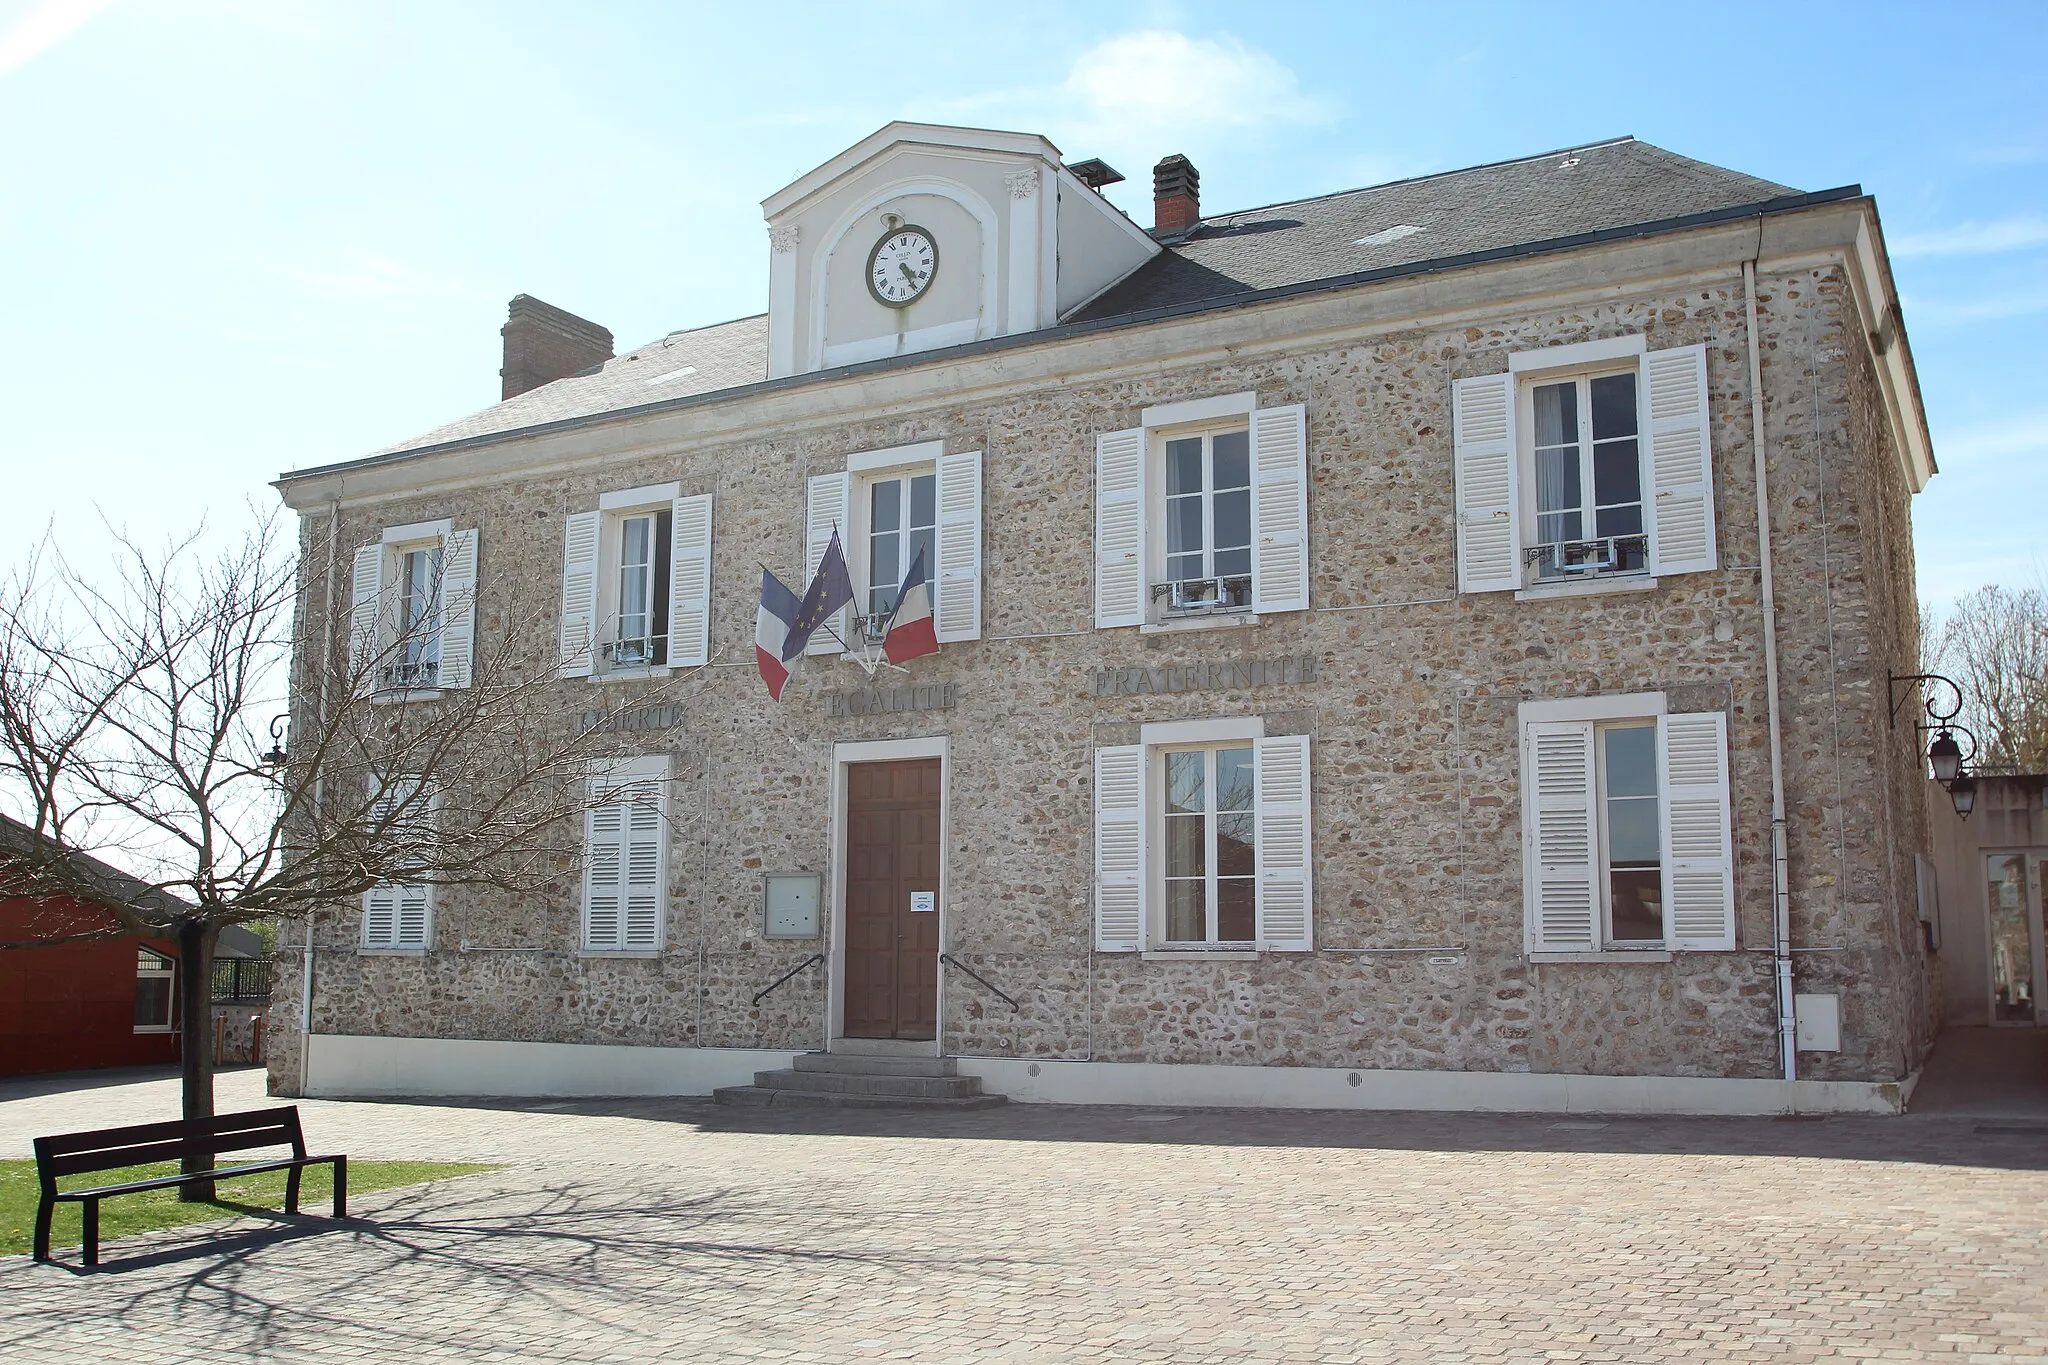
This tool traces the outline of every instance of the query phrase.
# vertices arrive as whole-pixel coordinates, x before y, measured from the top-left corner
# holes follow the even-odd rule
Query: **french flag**
[[[925,553],[920,548],[902,584],[886,630],[883,646],[885,656],[890,663],[900,665],[908,660],[937,652],[939,647],[936,637],[929,590],[925,581]]]
[[[783,659],[784,648],[799,612],[800,603],[792,591],[764,567],[760,604],[757,613],[756,649],[758,670],[773,699],[778,700],[791,673]]]

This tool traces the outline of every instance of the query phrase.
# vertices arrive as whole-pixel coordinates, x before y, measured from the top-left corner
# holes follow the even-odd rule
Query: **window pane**
[[[1596,444],[1594,452],[1595,502],[1599,505],[1640,502],[1641,498],[1640,464],[1636,442],[1630,439]]]
[[[1255,873],[1254,852],[1255,833],[1253,816],[1249,812],[1217,815],[1217,869],[1219,876],[1250,876]]]
[[[1206,940],[1206,924],[1204,884],[1201,880],[1188,881],[1169,881],[1166,885],[1166,937],[1169,942],[1201,942]]]
[[[1169,500],[1167,513],[1168,553],[1174,555],[1199,551],[1204,548],[1202,528],[1202,500],[1198,497],[1185,497]]]
[[[871,613],[885,612],[893,606],[903,570],[899,562],[899,534],[895,532],[871,536],[870,591]]]
[[[1227,942],[1249,942],[1256,939],[1255,882],[1249,878],[1219,880],[1217,887],[1217,940]]]
[[[1198,551],[1190,554],[1168,557],[1167,574],[1169,581],[1182,582],[1204,578],[1202,558]]]
[[[1202,472],[1202,441],[1198,438],[1186,438],[1167,442],[1167,491],[1169,495],[1201,492],[1203,487]]]
[[[2033,942],[2027,906],[2025,857],[2018,855],[1997,855],[1987,858],[1990,916],[1990,947],[1994,1021],[2033,1023],[2036,1019],[2036,988],[2032,966]]]
[[[923,566],[922,581],[928,584],[933,581],[936,561],[934,537],[935,533],[931,527],[912,531],[902,567],[902,573],[907,575],[916,562],[919,552],[923,553]]]
[[[1212,441],[1214,468],[1213,488],[1218,489],[1249,487],[1249,440],[1247,431],[1235,431],[1217,434]]]
[[[932,527],[935,523],[935,475],[914,475],[910,482],[911,499],[910,522],[911,527]]]
[[[168,1027],[171,1020],[171,979],[167,976],[151,976],[137,978],[135,993],[134,1024],[138,1027]]]
[[[1660,875],[1655,869],[1647,870],[1615,870],[1610,875],[1612,915],[1612,936],[1615,941],[1656,941],[1663,937]]]
[[[649,561],[650,535],[651,526],[650,517],[633,517],[625,520],[622,529],[622,543],[621,564],[628,566],[645,566]]]
[[[1200,752],[1169,752],[1167,756],[1167,789],[1168,811],[1204,812],[1207,808],[1204,783],[1204,755]]]
[[[1248,548],[1232,551],[1220,551],[1214,556],[1215,576],[1225,578],[1247,576],[1251,573],[1251,552]]]
[[[1221,811],[1251,811],[1253,806],[1252,748],[1225,748],[1217,752],[1217,797],[1215,808]]]
[[[1657,794],[1656,763],[1656,729],[1654,725],[1606,728],[1602,733],[1604,748],[1606,792],[1609,797],[1653,796]]]
[[[1621,536],[1638,536],[1643,534],[1642,508],[1639,503],[1602,509],[1596,513],[1597,535],[1602,537]],[[1641,554],[1640,548],[1618,547],[1622,551],[1623,567],[1629,567],[1628,560],[1640,561]],[[1632,567],[1641,567],[1637,561]]]
[[[1632,373],[1595,378],[1590,382],[1594,440],[1637,435],[1636,376]]]
[[[1250,495],[1249,490],[1218,494],[1214,499],[1214,521],[1215,543],[1218,548],[1247,547],[1251,544],[1251,524]]]
[[[1539,448],[1573,444],[1578,442],[1577,391],[1575,382],[1539,386],[1534,391],[1535,443]]]
[[[1581,494],[1578,451],[1575,446],[1549,450],[1538,450],[1536,457],[1536,491],[1538,512],[1544,514],[1567,512],[1576,513],[1581,506]]]
[[[1202,876],[1207,870],[1205,831],[1206,816],[1177,814],[1165,818],[1166,850],[1165,875],[1169,877]]]
[[[1613,864],[1658,865],[1660,860],[1659,806],[1655,797],[1611,798],[1608,804],[1609,856]]]
[[[893,531],[901,528],[901,481],[893,479],[876,482],[872,487],[870,529],[876,532]]]

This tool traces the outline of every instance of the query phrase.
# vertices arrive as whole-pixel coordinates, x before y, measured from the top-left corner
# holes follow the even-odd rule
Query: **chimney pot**
[[[1153,234],[1160,237],[1179,237],[1191,232],[1200,225],[1199,172],[1184,155],[1175,154],[1158,161],[1154,171],[1155,219]]]
[[[523,293],[509,301],[507,322],[500,331],[504,340],[501,399],[508,399],[564,377],[583,372],[614,357],[614,337],[608,329]]]

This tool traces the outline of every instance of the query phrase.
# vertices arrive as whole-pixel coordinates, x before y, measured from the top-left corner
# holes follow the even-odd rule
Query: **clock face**
[[[936,273],[938,255],[935,241],[924,228],[906,225],[887,232],[870,252],[867,277],[870,290],[877,301],[888,307],[903,308],[916,301],[928,289]]]

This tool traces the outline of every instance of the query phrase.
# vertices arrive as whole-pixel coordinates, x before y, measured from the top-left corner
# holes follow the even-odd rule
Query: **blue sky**
[[[281,469],[351,458],[494,401],[505,300],[526,291],[609,325],[622,346],[765,307],[763,196],[894,117],[1017,128],[1049,134],[1071,159],[1101,155],[1132,178],[1113,195],[1146,222],[1149,165],[1171,151],[1194,159],[1211,209],[1244,207],[1626,134],[1807,190],[1861,182],[1884,215],[1942,472],[1915,505],[1922,596],[1941,602],[1981,584],[2040,578],[2048,491],[2048,391],[2039,369],[2048,314],[2048,8],[1762,5],[1586,7],[1226,4],[560,4],[504,0],[0,0],[0,456],[8,477],[0,527],[16,550],[50,521],[76,546],[105,518],[151,538],[207,519],[226,528],[275,501],[265,483]]]

